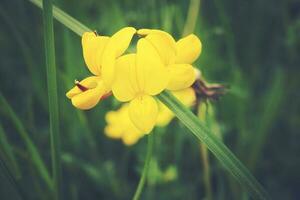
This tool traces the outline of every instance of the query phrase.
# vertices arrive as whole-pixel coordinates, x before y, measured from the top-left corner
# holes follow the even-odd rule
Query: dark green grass
[[[196,64],[202,71],[208,80],[230,85],[230,92],[213,105],[216,112],[216,117],[225,142],[244,163],[251,163],[254,174],[272,195],[273,199],[294,199],[299,196],[298,187],[300,161],[299,160],[299,96],[297,92],[299,85],[299,38],[294,36],[299,32],[299,18],[296,1],[279,1],[275,3],[270,0],[245,2],[227,1],[220,1],[218,6],[215,1],[201,1],[200,15],[195,31],[203,41],[203,52]],[[121,142],[108,139],[103,134],[105,112],[118,106],[110,99],[98,106],[93,111],[83,112],[75,110],[65,97],[65,93],[72,85],[75,78],[83,79],[88,73],[84,66],[79,38],[58,23],[54,23],[56,32],[56,50],[58,81],[58,96],[61,113],[60,117],[62,137],[63,181],[64,199],[129,199],[133,194],[141,172],[145,154],[145,139],[141,140],[136,146],[128,148],[123,146]],[[11,106],[27,134],[35,145],[49,173],[51,168],[49,140],[46,77],[43,47],[43,37],[41,11],[26,1],[17,0],[13,2],[4,0],[1,4],[0,21],[2,26],[0,33],[0,90]],[[56,1],[58,6],[93,29],[104,34],[111,34],[123,26],[149,27],[164,28],[179,37],[182,33],[189,5],[187,1],[147,1],[142,4],[138,1]],[[183,199],[188,193],[191,200],[205,197],[198,144],[194,140],[178,122],[174,121],[161,135],[160,146],[155,149],[154,156],[157,161],[157,169],[143,197],[147,199]],[[0,111],[0,120],[21,172],[22,179],[17,182],[29,199],[51,199],[44,180],[30,159],[30,151],[19,136],[19,130],[2,104]],[[230,177],[220,169],[219,164],[211,158],[212,189],[216,199],[232,199],[236,191],[238,198],[243,192],[238,185],[230,187]],[[1,199],[19,199],[7,190],[16,191],[6,178],[0,181]],[[170,166],[177,168],[178,178],[170,182],[163,180],[160,175]],[[257,150],[255,162],[249,162],[253,149]],[[7,158],[7,167],[11,164]]]

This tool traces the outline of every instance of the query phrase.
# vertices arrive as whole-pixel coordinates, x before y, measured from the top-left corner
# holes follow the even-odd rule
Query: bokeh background
[[[127,25],[139,28],[159,28],[171,33],[177,39],[189,33],[194,33],[199,36],[203,44],[203,52],[195,64],[201,71],[208,82],[219,83],[229,86],[229,92],[217,101],[209,103],[214,110],[211,127],[221,135],[225,143],[251,171],[274,199],[299,199],[300,173],[300,100],[299,96],[300,76],[300,2],[296,0],[260,0],[244,1],[222,0],[153,0],[145,1],[129,0],[125,1],[109,0],[66,0],[53,2],[60,8],[87,26],[101,34],[110,35]],[[51,169],[48,109],[42,15],[42,11],[27,0],[0,0],[0,9],[0,129],[0,199],[6,200],[23,199],[52,199],[44,179],[37,169],[36,158],[32,153],[32,146],[36,147],[49,173]],[[146,138],[141,139],[136,145],[127,147],[120,141],[107,138],[103,133],[105,125],[104,115],[107,111],[118,108],[119,104],[111,97],[92,110],[83,112],[75,109],[65,96],[65,92],[72,87],[74,79],[82,79],[89,74],[83,60],[80,38],[55,20],[55,34],[60,116],[63,175],[63,195],[65,199],[130,199],[134,192],[142,170],[146,152]],[[199,143],[179,121],[173,120],[167,128],[157,128],[154,155],[142,199],[207,199],[203,179],[203,165]],[[243,190],[212,155],[208,153],[210,165],[212,194],[214,199],[248,199]]]

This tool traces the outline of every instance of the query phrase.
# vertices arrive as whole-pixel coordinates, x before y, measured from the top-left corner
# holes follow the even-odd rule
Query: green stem
[[[204,184],[206,196],[208,200],[212,200],[213,199],[212,194],[211,184],[210,171],[209,155],[207,149],[207,148],[204,144],[200,143],[200,150],[202,162],[204,174],[203,177]]]
[[[250,194],[255,199],[269,199],[268,195],[263,188],[252,175],[249,171],[236,157],[205,125],[188,109],[175,97],[168,91],[165,91],[157,96],[160,101],[165,104],[196,137],[204,143],[207,147],[216,157],[231,174],[238,181],[247,189]]]
[[[190,0],[190,2],[188,12],[187,18],[185,23],[182,36],[185,36],[191,33],[195,30],[196,22],[197,24],[197,19],[199,14],[200,4],[200,0]]]
[[[136,190],[134,195],[133,200],[139,200],[143,189],[144,187],[147,175],[150,163],[153,152],[154,140],[154,135],[153,137],[154,132],[148,135],[147,153],[145,162],[144,167],[142,173],[142,175],[139,181],[138,186]]]
[[[49,108],[50,128],[51,150],[52,166],[54,193],[54,199],[60,199],[60,192],[61,172],[60,149],[59,126],[58,102],[57,91],[56,69],[55,64],[55,47],[54,42],[53,23],[52,4],[52,0],[43,0],[43,6],[44,10],[43,14],[44,22],[44,36],[46,60],[47,74],[48,95],[49,103]]]

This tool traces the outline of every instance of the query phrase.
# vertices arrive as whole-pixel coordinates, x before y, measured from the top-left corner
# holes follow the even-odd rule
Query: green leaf
[[[240,182],[242,186],[246,188],[250,194],[254,199],[269,199],[268,195],[262,187],[252,175],[249,171],[236,157],[207,127],[199,121],[197,117],[170,93],[166,91],[158,95],[158,99],[166,105],[197,138],[205,144],[208,148],[217,158],[236,180]],[[63,24],[72,30],[76,33],[81,36],[84,31],[90,31],[89,29],[82,25],[76,20],[66,14],[60,14],[64,12],[54,6],[54,17]],[[29,0],[37,5],[38,5],[39,0]]]

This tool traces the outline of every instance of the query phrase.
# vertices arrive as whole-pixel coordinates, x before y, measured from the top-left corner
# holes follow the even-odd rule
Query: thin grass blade
[[[207,147],[216,157],[221,163],[230,173],[236,180],[240,182],[243,187],[248,190],[249,194],[255,199],[269,199],[269,196],[263,188],[257,181],[249,171],[236,157],[208,128],[188,109],[177,99],[169,92],[165,91],[158,95],[158,99],[168,107],[177,117],[197,138],[204,143]]]
[[[41,177],[45,182],[49,189],[52,190],[52,181],[50,177],[49,173],[44,162],[43,161],[37,148],[29,136],[29,135],[26,130],[25,127],[17,115],[1,93],[0,94],[0,103],[3,110],[6,114],[11,120],[20,136],[24,142],[28,151],[30,155],[30,157],[33,163]]]
[[[61,181],[61,160],[60,156],[61,156],[60,146],[59,123],[58,103],[57,86],[56,70],[55,61],[55,51],[54,38],[53,23],[52,4],[52,0],[43,0],[43,5],[44,33],[45,51],[47,74],[48,95],[49,103],[49,108],[50,128],[51,150],[52,166],[53,184],[54,188],[53,192],[54,198],[56,200],[60,199]]]
[[[4,153],[8,159],[13,172],[14,176],[16,179],[20,179],[21,177],[21,172],[16,158],[13,152],[13,148],[9,142],[5,132],[1,124],[0,125],[0,148]]]

